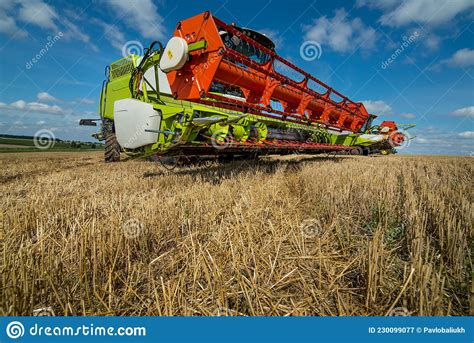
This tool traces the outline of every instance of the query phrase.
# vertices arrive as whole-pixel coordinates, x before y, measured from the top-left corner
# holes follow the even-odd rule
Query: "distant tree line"
[[[66,140],[55,138],[55,142],[60,143],[64,145],[70,145],[70,147],[75,148],[82,149],[80,148],[95,149],[101,148],[105,144],[98,142],[84,142],[80,141]],[[16,135],[0,134],[0,138],[20,139],[25,140],[34,140],[35,136],[20,135]]]

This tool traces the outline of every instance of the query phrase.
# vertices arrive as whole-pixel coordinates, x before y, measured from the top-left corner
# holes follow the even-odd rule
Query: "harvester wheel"
[[[357,146],[353,147],[350,151],[351,155],[363,155],[363,150],[360,146]]]
[[[105,148],[105,152],[104,156],[105,158],[105,162],[118,162],[120,159],[120,146],[117,141],[115,134],[116,133],[107,133],[106,136]]]

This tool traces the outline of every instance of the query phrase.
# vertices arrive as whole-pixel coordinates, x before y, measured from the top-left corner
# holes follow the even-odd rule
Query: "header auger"
[[[117,161],[122,151],[131,156],[167,155],[247,155],[337,152],[357,154],[386,153],[395,152],[394,148],[406,143],[408,139],[395,123],[387,121],[378,126],[371,125],[376,115],[369,114],[363,104],[352,100],[278,55],[273,42],[266,36],[250,29],[229,25],[206,12],[177,23],[174,35],[164,48],[160,42],[153,42],[144,52],[144,56],[130,55],[111,64],[107,69],[107,78],[103,85],[99,109],[103,129],[95,137],[106,142],[105,161]],[[302,78],[297,80],[277,71],[276,63]],[[95,120],[82,120],[81,125],[95,125]]]

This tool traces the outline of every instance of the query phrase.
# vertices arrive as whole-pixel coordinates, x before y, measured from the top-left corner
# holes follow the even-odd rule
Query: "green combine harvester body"
[[[210,49],[205,39],[192,42],[177,41],[175,36],[164,49],[159,42],[152,43],[143,56],[129,55],[111,64],[107,69],[107,78],[103,84],[99,106],[100,119],[81,119],[80,125],[95,125],[100,120],[102,131],[92,136],[106,142],[105,161],[118,161],[121,152],[133,157],[190,155],[241,155],[287,154],[291,153],[310,154],[336,152],[366,155],[373,153],[393,153],[401,138],[394,142],[390,140],[398,130],[394,122],[384,122],[379,126],[370,126],[376,115],[370,115],[362,122],[354,122],[351,128],[359,125],[355,132],[322,120],[311,120],[306,111],[299,117],[294,113],[279,112],[270,106],[262,107],[249,102],[245,87],[237,87],[233,84],[216,78],[206,91],[200,92],[197,99],[188,94],[183,96],[182,88],[177,88],[177,78],[182,77],[186,67],[199,56]],[[251,42],[264,51],[260,43],[273,44],[265,36],[250,30],[254,36]],[[192,68],[203,68],[199,76],[204,75],[216,62],[211,59]],[[224,61],[248,73],[251,69],[230,59]],[[186,82],[198,82],[197,77],[186,78]],[[175,62],[176,54],[183,54],[182,59]],[[362,103],[352,103],[359,108],[364,110]],[[286,86],[281,89],[288,92],[291,86]],[[268,100],[276,101],[270,92]],[[334,111],[343,105],[335,105]],[[154,49],[155,45],[159,45],[159,49]],[[226,54],[220,51],[219,56]]]

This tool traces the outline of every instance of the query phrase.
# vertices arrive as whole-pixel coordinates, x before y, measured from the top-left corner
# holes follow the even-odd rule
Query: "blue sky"
[[[77,126],[79,118],[97,118],[98,99],[106,65],[122,57],[122,51],[148,45],[153,40],[158,39],[166,43],[178,21],[207,10],[222,20],[264,32],[276,42],[278,53],[356,101],[364,101],[369,112],[379,114],[379,120],[394,120],[400,123],[416,123],[416,128],[410,131],[416,137],[402,153],[458,154],[474,156],[474,0],[429,0],[289,1],[232,1],[108,0],[82,1],[0,0],[0,133],[34,135],[39,129],[50,129],[58,139],[90,140],[95,128]]]

